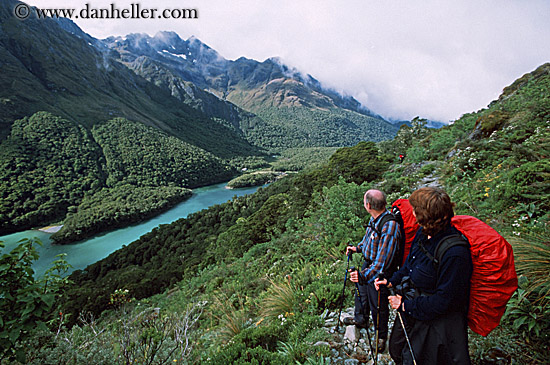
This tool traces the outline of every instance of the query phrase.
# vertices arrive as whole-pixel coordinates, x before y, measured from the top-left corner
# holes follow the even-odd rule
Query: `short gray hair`
[[[371,205],[371,209],[372,209],[376,211],[381,211],[385,209],[387,204],[386,195],[385,193],[379,190],[368,190],[365,194],[366,201]]]

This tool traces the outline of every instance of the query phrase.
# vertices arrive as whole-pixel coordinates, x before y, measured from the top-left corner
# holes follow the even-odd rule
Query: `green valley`
[[[168,208],[189,196],[188,189],[229,180],[238,176],[238,171],[268,164],[269,154],[282,153],[288,148],[352,146],[364,140],[377,141],[393,137],[398,128],[370,113],[355,100],[324,88],[309,75],[305,76],[274,59],[260,62],[243,58],[235,61],[227,61],[195,37],[185,41],[174,33],[162,32],[153,38],[137,34],[103,40],[94,39],[68,19],[28,19],[22,22],[13,17],[12,10],[18,1],[8,0],[0,4],[0,58],[3,71],[0,75],[0,195],[3,199],[0,209],[0,235],[52,224],[64,226],[53,238],[60,243],[67,243],[147,218]]]
[[[72,284],[65,289],[63,313],[73,313],[64,319],[66,324],[80,323],[64,334],[73,340],[98,327],[111,334],[94,338],[95,350],[87,350],[87,357],[100,358],[99,349],[115,356],[125,325],[121,318],[137,318],[149,308],[158,308],[158,317],[135,331],[143,331],[186,319],[192,312],[196,315],[188,336],[196,343],[189,353],[179,353],[183,360],[216,363],[263,361],[274,363],[319,362],[331,357],[329,342],[335,338],[323,328],[327,313],[335,311],[341,303],[345,245],[361,239],[367,218],[362,206],[362,195],[369,187],[380,187],[388,192],[390,199],[405,197],[427,180],[443,185],[456,203],[456,213],[476,216],[488,222],[513,244],[521,288],[508,304],[508,310],[499,327],[485,339],[470,333],[470,352],[475,363],[480,363],[492,346],[498,346],[520,363],[539,363],[545,359],[544,347],[550,323],[548,288],[548,206],[550,193],[548,183],[550,73],[546,64],[524,78],[514,89],[507,88],[501,98],[479,112],[465,115],[450,125],[438,130],[428,130],[418,118],[411,127],[403,126],[395,139],[377,144],[371,142],[337,150],[324,166],[281,179],[256,193],[200,212],[155,230],[103,260],[71,275]],[[46,356],[65,345],[51,335],[49,347],[30,351],[31,356]],[[80,312],[93,313],[94,325],[77,319]],[[65,347],[68,356],[83,356],[77,347]],[[393,150],[407,150],[403,163],[397,161]],[[156,332],[165,339],[176,339],[172,331]],[[537,323],[528,322],[529,313],[537,313]],[[351,305],[352,296],[347,294],[344,305]],[[167,341],[163,348],[167,352],[171,347]],[[311,346],[320,341],[327,345]]]
[[[323,86],[318,80],[271,57],[262,62],[243,57],[229,61],[195,37],[183,40],[173,31],[94,39],[69,19],[16,19],[12,13],[17,0],[1,0],[0,9],[0,235],[51,225],[63,227],[50,237],[57,244],[68,244],[149,219],[191,197],[195,188],[226,182],[229,188],[265,184],[256,191],[210,207],[156,227],[105,258],[68,275],[67,263],[61,253],[42,277],[35,275],[32,264],[38,257],[36,239],[26,239],[10,252],[0,243],[0,364],[204,364],[322,364],[367,362],[366,344],[350,345],[334,327],[338,309],[353,307],[353,285],[342,286],[347,266],[361,266],[358,254],[346,262],[345,246],[361,241],[369,218],[363,207],[363,193],[373,187],[387,192],[389,204],[428,184],[444,187],[455,204],[455,213],[475,216],[493,227],[512,244],[519,285],[499,326],[487,337],[468,334],[472,363],[542,364],[549,359],[550,307],[550,62],[542,65],[505,87],[497,100],[438,129],[427,128],[431,121],[418,117],[395,126],[350,97]],[[503,352],[502,359],[491,359],[495,349]],[[381,362],[390,362],[387,352]]]

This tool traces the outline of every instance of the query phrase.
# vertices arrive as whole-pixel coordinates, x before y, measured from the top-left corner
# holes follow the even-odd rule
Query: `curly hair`
[[[414,210],[418,224],[423,228],[424,233],[430,236],[433,236],[442,230],[446,225],[450,224],[451,219],[454,215],[453,209],[454,205],[446,192],[441,189],[433,187],[424,187],[413,192],[409,199],[409,201]]]

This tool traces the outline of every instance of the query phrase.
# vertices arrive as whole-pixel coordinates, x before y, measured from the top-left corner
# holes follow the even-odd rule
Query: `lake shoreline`
[[[63,226],[64,225],[50,225],[52,226],[48,226],[40,228],[37,230],[39,231],[47,233],[55,233],[59,231]]]
[[[42,244],[36,247],[40,258],[32,265],[36,275],[43,275],[45,271],[51,267],[52,262],[58,259],[56,255],[67,254],[66,260],[72,267],[65,275],[69,275],[76,270],[83,270],[88,266],[106,257],[113,252],[137,240],[143,235],[148,233],[161,225],[168,224],[213,205],[222,204],[231,200],[236,196],[254,193],[258,188],[239,189],[229,190],[224,188],[226,183],[221,183],[194,189],[193,196],[168,210],[142,222],[115,229],[111,231],[99,233],[83,240],[63,245],[56,244],[51,238],[52,234],[43,230],[59,226],[63,222],[52,222],[48,225],[35,227],[29,230],[12,233],[0,237],[0,241],[4,241],[6,253],[10,251],[18,245],[20,240],[38,238]]]

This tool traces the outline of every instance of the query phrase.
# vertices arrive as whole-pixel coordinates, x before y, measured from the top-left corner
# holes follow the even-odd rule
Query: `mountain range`
[[[242,57],[234,61],[227,60],[195,37],[183,40],[174,32],[161,32],[153,37],[143,34],[135,34],[98,40],[85,33],[69,19],[29,19],[21,22],[12,15],[12,9],[18,1],[10,0],[3,3],[0,9],[1,29],[1,57],[3,61],[1,119],[3,135],[8,131],[13,120],[43,110],[88,126],[113,117],[124,117],[154,126],[211,152],[214,147],[196,140],[190,132],[214,120],[219,124],[231,130],[242,138],[225,138],[224,144],[245,139],[251,144],[263,147],[330,146],[351,145],[363,140],[381,140],[393,136],[398,128],[382,119],[355,100],[323,87],[317,80],[285,65],[279,59],[273,58],[260,62]],[[187,122],[199,119],[201,123]]]
[[[268,148],[306,146],[334,146],[354,144],[362,140],[382,140],[395,133],[396,128],[363,106],[352,97],[345,97],[329,89],[324,88],[317,80],[285,65],[277,57],[260,62],[242,57],[234,61],[227,60],[195,37],[183,40],[174,32],[160,32],[153,37],[143,34],[131,34],[125,37],[110,37],[102,42],[113,51],[112,55],[139,75],[159,86],[170,91],[171,95],[191,105],[212,117],[227,120],[252,143]],[[355,139],[351,140],[351,134],[356,134]]]
[[[78,212],[84,200],[99,202],[93,197],[105,188],[109,190],[108,196],[124,196],[130,188],[145,192],[155,188],[170,189],[164,208],[188,195],[173,187],[188,188],[225,181],[253,161],[261,160],[269,154],[293,147],[350,146],[365,140],[377,141],[391,138],[399,127],[386,121],[352,98],[326,88],[310,75],[305,75],[273,58],[261,62],[244,58],[228,60],[193,36],[185,41],[174,32],[161,32],[153,37],[141,33],[99,40],[85,33],[69,19],[28,19],[22,22],[13,16],[13,10],[19,1],[7,0],[0,3],[0,175],[1,180],[0,234],[62,221],[72,212]],[[140,173],[135,173],[136,161],[165,155],[156,163],[142,164]],[[114,210],[111,217],[102,217],[104,222],[115,220],[127,222],[129,217]],[[104,130],[118,125],[116,132],[101,139]],[[157,205],[139,211],[159,210]],[[135,219],[139,215],[127,213]]]

